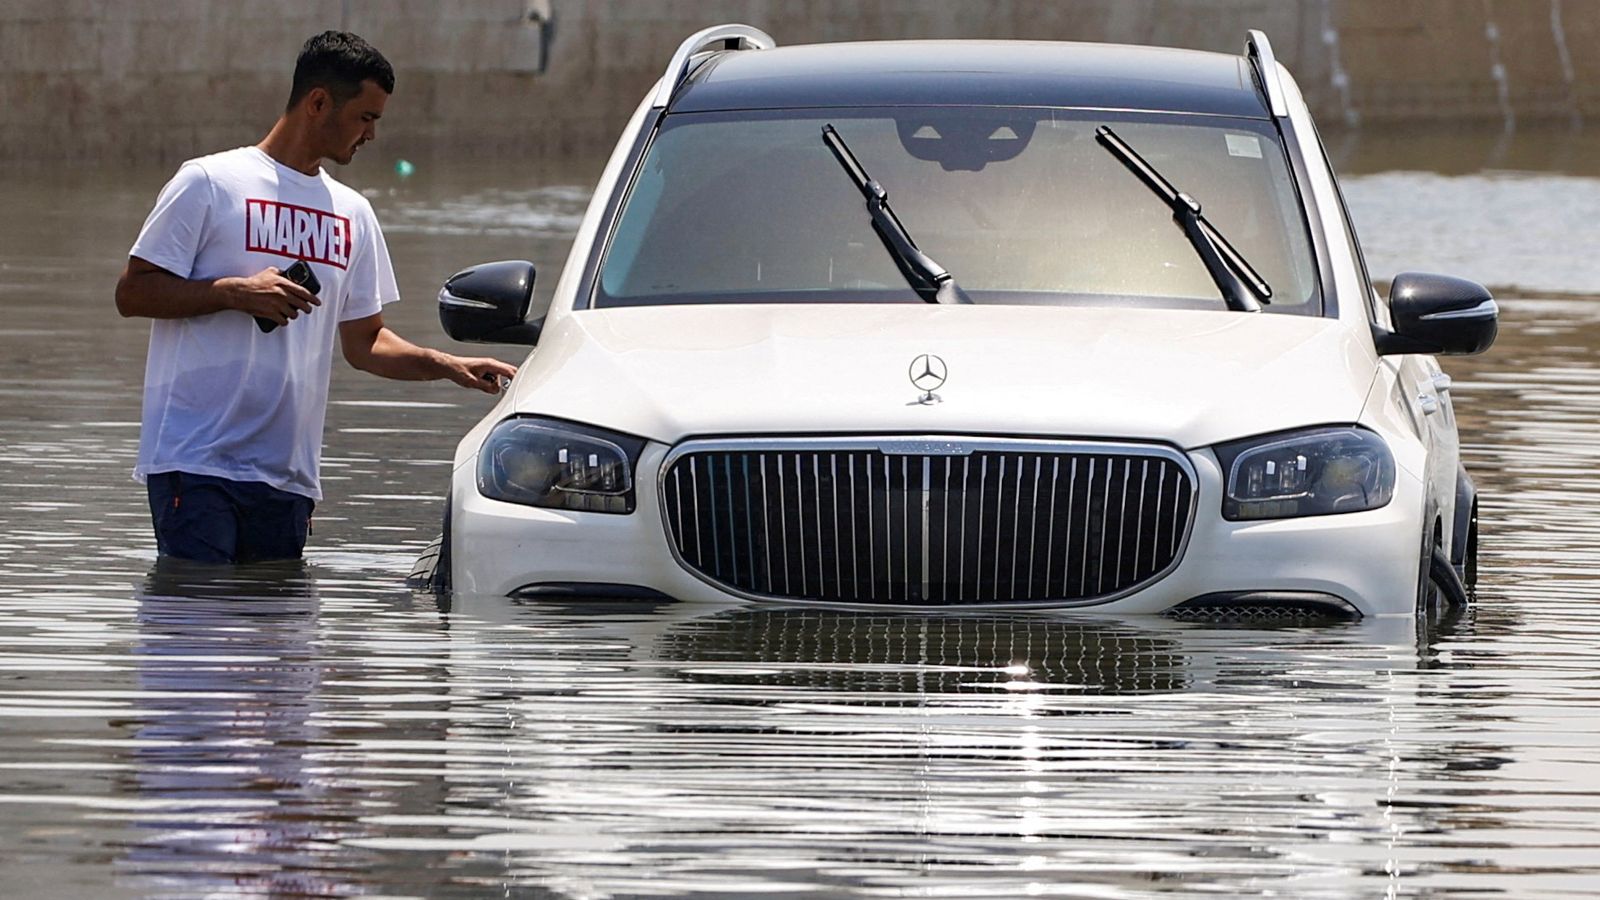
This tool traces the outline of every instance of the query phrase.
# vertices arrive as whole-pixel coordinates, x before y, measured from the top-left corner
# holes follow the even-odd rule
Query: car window
[[[1393,328],[1387,299],[1380,295],[1373,286],[1370,273],[1364,258],[1364,252],[1354,225],[1354,221],[1343,193],[1341,184],[1327,151],[1326,145],[1317,134],[1317,142],[1322,154],[1322,160],[1327,169],[1338,203],[1338,215],[1354,258],[1370,321],[1384,328]]]
[[[698,302],[919,302],[873,230],[861,195],[822,140],[822,125],[832,124],[870,175],[889,191],[890,203],[918,245],[952,274],[976,303],[1163,305],[1224,310],[1218,289],[1164,203],[1095,139],[1095,128],[1108,124],[1158,171],[1202,204],[1204,213],[1273,287],[1272,312],[1320,314],[1317,278],[1303,215],[1276,132],[1269,121],[1052,109],[919,107],[679,114],[668,116],[635,177],[603,262],[594,302],[598,306]]]

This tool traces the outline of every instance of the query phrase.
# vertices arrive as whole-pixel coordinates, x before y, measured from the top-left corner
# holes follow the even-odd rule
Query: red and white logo
[[[343,269],[349,265],[351,235],[350,219],[326,212],[271,200],[247,199],[246,204],[246,250],[331,265]]]

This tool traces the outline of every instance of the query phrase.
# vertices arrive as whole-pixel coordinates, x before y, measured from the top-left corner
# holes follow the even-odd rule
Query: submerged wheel
[[[1429,528],[1423,543],[1419,569],[1419,579],[1417,603],[1417,614],[1424,617],[1435,615],[1449,608],[1464,608],[1470,601],[1471,595],[1445,548],[1437,543],[1438,523]]]
[[[438,594],[448,594],[451,589],[451,532],[450,501],[447,497],[440,536],[430,543],[419,556],[406,580],[407,585],[419,590],[426,590]]]
[[[1426,617],[1437,614],[1444,606],[1443,594],[1432,576],[1432,557],[1435,544],[1436,525],[1430,525],[1424,532],[1420,549],[1416,607],[1416,614],[1420,617]]]
[[[447,506],[440,538],[438,539],[439,549],[434,575],[430,582],[430,587],[436,594],[448,594],[452,589],[452,543],[449,510]]]
[[[405,580],[408,587],[418,590],[431,590],[438,570],[438,559],[443,539],[442,535],[433,540],[422,552],[414,563],[411,571]]]

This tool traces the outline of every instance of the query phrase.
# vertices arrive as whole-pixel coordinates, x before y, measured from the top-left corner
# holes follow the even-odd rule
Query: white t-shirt
[[[338,323],[371,316],[399,295],[388,252],[370,202],[323,171],[312,177],[278,163],[256,147],[244,147],[185,162],[162,191],[130,254],[183,278],[200,280],[252,275],[271,265],[285,270],[296,259],[306,259],[319,281],[322,305],[269,333],[262,333],[250,314],[231,310],[195,317],[153,321],[145,376],[140,451],[133,477],[143,482],[149,474],[181,471],[265,484],[320,500],[319,465],[330,374]]]

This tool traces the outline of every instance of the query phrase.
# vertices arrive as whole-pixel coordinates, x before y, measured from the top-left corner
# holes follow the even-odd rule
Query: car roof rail
[[[730,23],[703,29],[682,42],[674,54],[658,86],[652,107],[658,109],[667,108],[673,94],[688,76],[692,56],[706,50],[760,50],[776,48],[776,41],[767,33],[748,25]]]
[[[1263,31],[1253,29],[1248,31],[1245,49],[1245,54],[1256,73],[1272,116],[1281,118],[1288,116],[1288,109],[1277,63],[1270,42]]]

